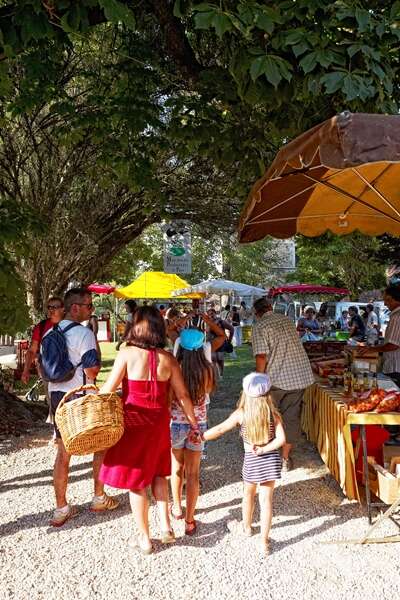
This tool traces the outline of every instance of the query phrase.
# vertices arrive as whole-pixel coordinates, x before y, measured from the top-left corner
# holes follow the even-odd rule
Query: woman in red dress
[[[168,507],[168,486],[166,478],[171,474],[171,458],[169,392],[170,387],[186,415],[193,430],[192,436],[197,439],[200,435],[191,400],[185,385],[178,362],[171,354],[163,350],[166,341],[165,324],[160,312],[154,307],[145,306],[138,309],[134,314],[132,326],[127,339],[127,346],[120,350],[108,379],[101,389],[102,393],[114,391],[122,384],[122,396],[124,407],[125,430],[122,439],[106,453],[100,473],[100,479],[112,487],[129,490],[131,507],[139,532],[135,545],[143,554],[152,552],[149,530],[148,514],[149,506],[146,488],[150,486],[157,503],[161,528],[161,542],[171,544],[175,539],[170,523]]]

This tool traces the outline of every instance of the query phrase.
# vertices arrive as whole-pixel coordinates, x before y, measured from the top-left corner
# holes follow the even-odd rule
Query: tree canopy
[[[185,0],[18,0],[0,0],[0,116],[1,200],[10,215],[26,206],[35,212],[47,228],[46,245],[30,233],[29,219],[24,223],[31,250],[21,259],[16,259],[17,246],[10,240],[0,250],[11,271],[15,266],[31,292],[36,310],[41,308],[46,293],[64,289],[67,274],[84,280],[102,276],[111,260],[149,224],[171,216],[191,218],[209,237],[222,228],[233,234],[240,208],[252,182],[262,173],[282,143],[345,108],[355,111],[397,112],[399,97],[400,2],[372,1],[364,4],[345,0],[278,0],[269,4],[252,0],[222,0],[214,3]]]

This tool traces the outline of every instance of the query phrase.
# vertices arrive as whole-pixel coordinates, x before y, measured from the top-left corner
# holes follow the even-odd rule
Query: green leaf
[[[337,91],[342,88],[344,78],[347,73],[339,71],[335,71],[324,75],[321,79],[321,83],[325,84],[326,93],[331,94]]]
[[[298,57],[309,49],[309,46],[307,42],[305,41],[303,41],[299,43],[293,46],[292,45],[292,50],[295,56]]]
[[[380,65],[378,63],[372,62],[371,65],[371,69],[380,79],[384,79],[386,75],[384,71]]]
[[[136,23],[133,11],[127,6],[123,3],[118,0],[99,0],[99,4],[101,8],[103,8],[106,19],[112,23],[117,24],[121,22],[129,29],[135,30]]]
[[[267,56],[265,63],[265,69],[264,73],[268,81],[276,88],[277,88],[282,78],[280,69],[275,59],[271,57]]]
[[[386,29],[386,25],[384,21],[380,21],[376,27],[376,31],[379,38],[381,38],[384,34]]]
[[[330,66],[334,61],[334,57],[333,53],[329,50],[319,50],[315,52],[316,57],[316,61],[322,66],[325,68]]]
[[[349,74],[344,77],[343,84],[343,90],[345,94],[347,100],[349,101],[353,100],[358,97],[360,92],[358,79],[350,74]]]
[[[209,11],[213,12],[215,11],[217,7],[214,5],[207,3],[201,3],[197,5],[196,5],[193,7],[195,11],[202,12],[209,12]]]
[[[317,54],[315,51],[308,54],[302,58],[299,64],[303,70],[306,74],[312,71],[315,67],[317,63]]]
[[[355,12],[355,16],[359,27],[359,31],[364,33],[367,29],[370,22],[370,18],[371,16],[369,11],[365,9],[357,8],[356,8]]]
[[[232,24],[230,18],[226,15],[221,13],[213,16],[212,23],[214,27],[219,38],[222,38],[225,32],[232,30]]]
[[[272,20],[264,13],[258,13],[255,20],[256,26],[270,34],[274,31],[275,26]]]
[[[296,29],[290,31],[284,35],[284,43],[287,45],[294,45],[298,44],[303,41],[304,41],[305,35],[305,34],[304,30],[300,29]]]
[[[256,58],[252,63],[250,69],[250,75],[253,81],[256,81],[257,78],[264,74],[266,67],[266,56],[264,55]]]
[[[212,21],[215,14],[213,10],[209,12],[202,12],[197,14],[196,13],[194,18],[195,26],[196,29],[209,29],[211,26]]]

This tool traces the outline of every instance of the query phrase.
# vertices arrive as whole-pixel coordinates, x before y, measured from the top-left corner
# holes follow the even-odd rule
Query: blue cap
[[[205,339],[204,333],[197,329],[183,329],[180,333],[180,343],[181,347],[185,349],[190,351],[197,350],[203,346]]]

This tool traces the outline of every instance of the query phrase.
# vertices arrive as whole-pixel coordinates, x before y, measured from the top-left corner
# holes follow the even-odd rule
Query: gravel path
[[[240,516],[241,486],[241,448],[239,436],[233,432],[208,446],[208,460],[202,463],[202,492],[198,509],[199,533],[193,538],[183,537],[183,522],[175,522],[176,545],[163,547],[156,541],[154,554],[145,558],[129,549],[127,543],[134,529],[126,494],[118,493],[121,503],[120,510],[104,515],[93,515],[87,511],[91,497],[90,464],[87,457],[73,458],[69,489],[71,501],[79,505],[82,511],[78,517],[59,530],[47,527],[53,500],[51,479],[54,448],[48,445],[49,433],[45,430],[38,435],[14,440],[3,449],[0,458],[1,485],[0,538],[0,598],[18,600],[143,599],[182,600],[192,597],[197,599],[290,600],[332,598],[357,600],[371,598],[374,593],[382,600],[400,597],[397,544],[378,544],[365,546],[326,544],[321,542],[359,537],[367,528],[367,521],[359,505],[344,498],[336,482],[330,477],[314,449],[305,443],[296,457],[299,467],[287,475],[276,490],[272,534],[274,550],[267,560],[257,553],[257,536],[243,541],[235,538],[226,529],[226,521]],[[217,422],[226,417],[228,405],[219,405],[211,409],[211,423]],[[155,512],[152,507],[151,521],[154,538],[159,534]],[[397,533],[394,524],[380,529],[380,535]]]

